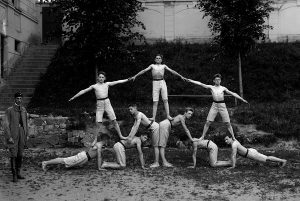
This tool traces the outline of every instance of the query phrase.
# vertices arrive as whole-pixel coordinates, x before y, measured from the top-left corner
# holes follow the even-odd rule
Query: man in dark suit
[[[19,178],[20,179],[25,179],[20,173],[24,148],[27,140],[28,132],[28,124],[27,113],[26,109],[22,105],[23,97],[22,93],[18,92],[14,95],[15,99],[15,103],[5,111],[5,122],[4,126],[5,130],[5,138],[10,157],[11,157],[11,169],[13,176],[13,182],[17,182]]]

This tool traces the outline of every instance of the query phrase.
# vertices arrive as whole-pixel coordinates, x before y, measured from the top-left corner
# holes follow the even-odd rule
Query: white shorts
[[[169,135],[171,128],[171,124],[169,120],[167,119],[159,123],[159,130],[158,134],[156,133],[154,133],[152,138],[153,146],[158,147],[166,147]]]
[[[159,96],[161,91],[162,100],[168,100],[168,96],[167,87],[165,80],[157,80],[155,81],[154,79],[153,84],[153,94],[152,92],[153,97],[153,101],[159,101]]]
[[[159,138],[159,124],[157,122],[153,122],[152,125],[147,129],[149,129],[151,133],[152,143],[152,145],[154,141]]]
[[[213,102],[208,115],[207,117],[207,121],[212,121],[210,122],[214,121],[215,117],[219,112],[222,118],[223,122],[230,122],[230,120],[229,115],[227,110],[226,105],[225,103],[217,103]]]
[[[217,161],[218,152],[218,148],[216,144],[214,142],[210,141],[209,140],[209,144],[208,148],[209,152],[210,164],[215,164]]]
[[[83,151],[74,156],[68,157],[63,159],[66,167],[69,168],[69,167],[78,166],[82,165],[88,161],[88,159],[87,155],[85,151]]]
[[[116,117],[114,111],[112,107],[109,99],[108,98],[104,100],[97,100],[96,117],[96,122],[101,122],[103,121],[103,117],[104,111],[106,112],[108,117],[109,117],[110,120],[116,120]]]
[[[267,156],[258,152],[258,151],[252,148],[250,148],[249,147],[248,152],[247,158],[261,162],[266,162],[267,158]]]
[[[125,167],[126,165],[126,160],[125,149],[123,145],[124,144],[122,144],[119,142],[118,142],[114,144],[113,148],[115,152],[117,158],[117,162],[120,166]]]

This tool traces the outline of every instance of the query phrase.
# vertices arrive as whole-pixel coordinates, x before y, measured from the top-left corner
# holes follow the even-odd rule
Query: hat
[[[23,94],[20,92],[18,92],[14,94],[15,99],[16,98],[19,97],[23,97]]]

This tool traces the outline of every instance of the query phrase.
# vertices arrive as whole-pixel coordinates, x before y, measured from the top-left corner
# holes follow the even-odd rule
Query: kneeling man
[[[143,134],[139,137],[134,136],[133,138],[129,138],[125,140],[120,140],[119,142],[115,143],[113,147],[117,160],[117,162],[103,162],[103,163],[101,167],[102,168],[121,169],[126,167],[126,158],[125,149],[134,148],[136,147],[139,154],[139,157],[141,165],[142,168],[145,169],[145,164],[142,149],[142,143],[146,141],[148,138],[147,134]]]
[[[225,142],[230,145],[231,145],[232,149],[231,159],[232,165],[231,169],[236,167],[236,154],[238,154],[246,158],[248,158],[256,161],[266,163],[264,162],[270,161],[275,162],[279,162],[282,168],[283,167],[286,165],[287,160],[278,158],[273,156],[267,156],[258,152],[258,151],[252,148],[248,148],[248,149],[241,145],[239,141],[233,139],[232,137],[226,136],[225,138]]]
[[[218,167],[231,166],[231,161],[219,161],[217,160],[218,154],[218,147],[213,141],[209,140],[200,140],[196,138],[193,138],[193,156],[192,154],[193,162],[193,166],[189,166],[188,168],[195,168],[196,166],[196,158],[197,150],[198,148],[205,149],[208,151],[209,155],[209,162],[211,167]]]
[[[102,148],[105,144],[106,146],[109,139],[109,136],[106,134],[102,134],[100,137],[101,140],[95,144],[93,143],[91,143],[92,147],[87,150],[89,151],[83,151],[74,156],[63,158],[57,158],[47,161],[43,161],[42,164],[42,168],[45,172],[47,169],[47,165],[58,164],[64,164],[67,168],[77,166],[81,166],[89,161],[94,158],[98,156],[98,169],[101,170],[102,158],[101,154]]]

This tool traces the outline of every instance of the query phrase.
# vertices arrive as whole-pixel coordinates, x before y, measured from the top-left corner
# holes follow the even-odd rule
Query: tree
[[[223,53],[231,55],[238,58],[239,80],[240,95],[243,97],[242,70],[242,60],[255,44],[257,40],[265,39],[265,35],[264,30],[272,27],[264,23],[269,16],[269,14],[273,9],[271,5],[273,2],[270,0],[198,0],[198,8],[205,13],[203,17],[210,17],[208,26],[212,32],[214,41],[219,44]]]
[[[98,65],[106,65],[113,59],[121,58],[126,55],[130,57],[130,53],[126,47],[133,39],[143,39],[143,36],[137,32],[134,32],[134,27],[140,26],[144,29],[144,25],[137,19],[138,12],[143,10],[141,3],[137,0],[53,0],[52,3],[54,9],[59,9],[63,14],[62,25],[63,23],[63,38],[66,39],[65,45],[71,45],[70,51],[74,51],[74,55],[80,55],[80,58],[86,61],[94,67]],[[75,44],[77,48],[73,48]]]

